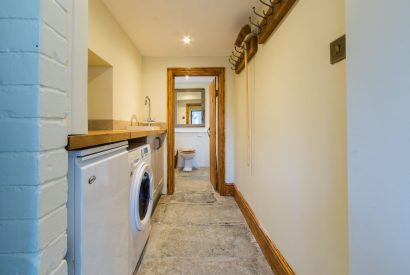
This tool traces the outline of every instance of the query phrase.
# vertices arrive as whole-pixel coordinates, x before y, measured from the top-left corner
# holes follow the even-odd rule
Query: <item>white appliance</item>
[[[69,152],[68,197],[68,249],[66,258],[68,263],[68,274],[73,275],[124,275],[128,274],[128,201],[129,195],[128,142],[120,142],[94,148]]]
[[[133,275],[137,266],[144,248],[149,236],[151,227],[151,216],[153,205],[153,175],[151,167],[151,153],[149,145],[143,145],[129,151],[128,155],[130,168],[130,188],[129,211],[129,265],[128,274]]]

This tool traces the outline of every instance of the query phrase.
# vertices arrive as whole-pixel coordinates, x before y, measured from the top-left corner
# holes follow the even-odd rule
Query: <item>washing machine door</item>
[[[150,223],[151,214],[153,205],[153,176],[151,166],[144,162],[136,167],[132,180],[131,195],[131,217],[132,221],[133,229],[139,231],[143,230],[144,226]]]

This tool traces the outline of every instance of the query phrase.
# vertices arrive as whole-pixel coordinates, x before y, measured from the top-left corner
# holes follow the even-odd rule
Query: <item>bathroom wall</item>
[[[410,213],[410,170],[409,166],[410,162],[410,51],[410,18],[408,14],[410,2],[406,0],[394,1],[346,0],[347,40],[348,57],[347,64],[348,125],[349,201],[349,237],[350,275],[370,274],[374,275],[393,274],[401,275],[410,274]]]
[[[287,17],[264,45],[260,45],[259,51],[250,64],[250,82],[249,87],[252,94],[252,149],[251,166],[247,166],[247,132],[245,72],[235,77],[235,183],[250,205],[263,227],[297,274],[312,275],[348,275],[347,164],[345,60],[332,66],[329,59],[329,43],[345,33],[344,0],[312,0],[310,1],[298,1]]]
[[[0,31],[2,38],[0,45],[0,123],[1,132],[0,153],[0,274],[67,274],[67,266],[64,258],[67,247],[67,211],[66,207],[67,195],[67,153],[64,148],[67,141],[67,127],[69,80],[69,51],[71,47],[70,32],[71,16],[74,3],[71,1],[33,0],[0,1]]]
[[[226,172],[225,181],[231,184],[234,180],[234,141],[233,104],[233,73],[230,69],[230,65],[228,61],[227,57],[143,57],[143,90],[143,96],[147,95],[151,97],[152,105],[152,118],[157,121],[165,122],[167,119],[167,68],[176,67],[226,67],[226,98],[225,107],[226,129]],[[146,109],[144,109],[144,117],[146,117]]]
[[[139,121],[142,114],[143,100],[141,95],[142,73],[142,58],[139,52],[130,39],[111,14],[105,5],[99,0],[89,0],[89,39],[88,44],[90,49],[113,67],[113,83],[112,120],[130,121],[132,114],[137,114]],[[89,116],[94,117],[95,113]]]
[[[209,167],[209,138],[207,132],[209,125],[209,87],[210,83],[192,83],[188,84],[182,83],[177,83],[175,86],[182,89],[191,88],[201,88],[205,89],[205,127],[191,128],[175,128],[175,149],[180,149],[184,147],[191,147],[196,149],[196,154],[194,163],[200,167]],[[183,167],[183,161],[179,157],[178,163],[178,167]]]

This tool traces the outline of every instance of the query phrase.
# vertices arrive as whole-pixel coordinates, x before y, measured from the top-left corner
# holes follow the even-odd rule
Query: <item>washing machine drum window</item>
[[[132,182],[131,195],[131,205],[130,203],[131,211],[131,218],[133,222],[134,229],[138,230],[142,230],[145,225],[149,223],[153,205],[153,185],[152,170],[148,164],[144,163],[136,168]]]
[[[139,193],[139,206],[138,204],[139,212],[139,217],[142,221],[145,218],[148,211],[149,205],[151,198],[150,192],[151,188],[150,186],[151,184],[151,178],[147,171],[143,175],[141,182]]]

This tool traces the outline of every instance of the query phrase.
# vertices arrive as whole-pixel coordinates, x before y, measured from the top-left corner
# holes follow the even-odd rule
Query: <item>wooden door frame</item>
[[[175,115],[175,108],[174,101],[175,93],[174,89],[175,85],[175,77],[182,76],[213,76],[218,77],[218,126],[217,124],[218,134],[217,138],[218,146],[217,167],[218,191],[222,197],[225,195],[225,67],[203,67],[199,68],[167,68],[167,120],[168,124],[167,163],[167,192],[169,196],[175,192],[175,175],[174,170],[175,160],[174,156],[175,144],[175,123],[174,119]]]

